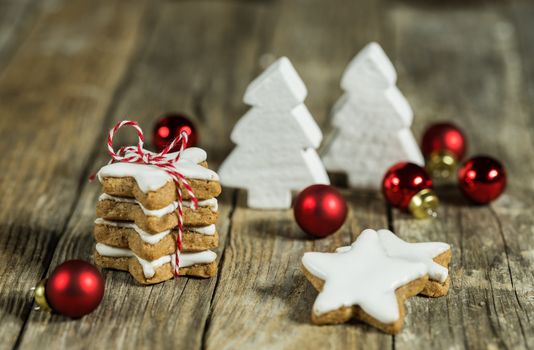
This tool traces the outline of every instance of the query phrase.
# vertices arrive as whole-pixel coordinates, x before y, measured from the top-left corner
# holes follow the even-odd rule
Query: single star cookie
[[[380,241],[388,256],[414,262],[420,262],[425,264],[428,272],[429,280],[420,294],[432,297],[437,297],[447,295],[450,283],[450,278],[448,274],[448,268],[452,255],[450,247],[448,244],[440,242],[431,242],[409,243],[401,239],[391,231],[383,229],[378,231],[378,236]]]
[[[316,324],[337,324],[346,322],[353,317],[371,325],[387,333],[394,334],[399,332],[402,326],[404,315],[404,300],[421,292],[424,288],[428,280],[427,267],[424,263],[395,258],[388,256],[381,243],[377,231],[367,229],[361,233],[357,240],[349,247],[344,247],[334,253],[309,252],[304,254],[302,261],[304,273],[311,283],[320,292],[313,306],[312,315],[312,322]]]

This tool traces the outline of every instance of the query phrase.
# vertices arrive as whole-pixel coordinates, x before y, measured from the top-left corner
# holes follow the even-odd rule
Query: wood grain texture
[[[300,259],[305,251],[333,251],[336,247],[351,243],[354,238],[353,232],[359,232],[366,227],[386,227],[385,206],[376,195],[348,195],[351,205],[351,213],[344,227],[326,240],[312,240],[298,228],[294,220],[292,211],[262,211],[245,208],[245,196],[242,191],[232,219],[229,242],[226,250],[219,283],[215,296],[205,345],[207,349],[266,348],[270,349],[307,347],[322,348],[351,348],[361,346],[373,348],[391,347],[392,337],[360,323],[352,323],[334,326],[317,326],[310,324],[311,308],[317,293],[301,272]]]
[[[387,0],[199,1],[128,1],[0,0],[0,188],[5,189],[0,199],[0,262],[0,309],[0,348],[186,348],[190,349],[237,348],[362,348],[366,349],[489,348],[534,348],[534,274],[534,245],[532,209],[534,205],[534,106],[534,35],[534,5],[526,1],[425,3],[417,0]],[[342,92],[339,85],[344,67],[359,49],[372,39],[381,43],[399,73],[399,86],[416,112],[412,130],[417,137],[432,120],[455,120],[468,134],[471,154],[488,153],[503,161],[509,172],[509,188],[501,198],[489,206],[472,207],[450,183],[437,188],[443,202],[438,220],[420,221],[386,207],[380,194],[345,190],[351,213],[341,230],[327,239],[311,240],[296,226],[291,211],[255,211],[244,207],[245,194],[225,190],[221,199],[219,274],[215,280],[180,279],[148,288],[136,285],[127,273],[106,271],[106,297],[96,312],[78,320],[33,311],[29,289],[63,260],[74,258],[90,259],[94,243],[91,232],[99,185],[85,183],[86,176],[107,161],[103,140],[108,127],[126,117],[140,121],[148,135],[155,116],[172,110],[191,114],[199,128],[201,146],[207,150],[212,169],[235,147],[228,139],[233,126],[248,107],[241,102],[248,83],[277,57],[288,55],[309,89],[306,104],[328,139],[331,107]],[[357,322],[335,326],[312,326],[309,319],[316,292],[300,272],[300,258],[305,251],[329,251],[353,241],[363,228],[389,227],[406,240],[440,240],[453,244],[450,295],[436,299],[417,297],[407,300],[404,330],[394,338]],[[135,141],[133,133],[123,132],[117,139],[117,145]]]
[[[36,15],[43,10],[40,8],[41,2],[33,0],[4,0],[0,2],[0,74],[7,61],[12,57],[17,48],[31,29],[31,27],[35,20]]]
[[[109,111],[109,126],[134,111],[139,113],[135,119],[144,127],[148,139],[151,132],[149,128],[156,116],[164,111],[190,105],[184,102],[193,100],[195,79],[206,79],[205,84],[210,85],[227,74],[225,67],[231,66],[235,55],[254,55],[253,37],[248,37],[248,42],[239,47],[240,53],[233,47],[216,47],[215,43],[227,42],[235,38],[236,28],[246,22],[252,25],[261,13],[253,6],[233,6],[226,4],[219,5],[211,3],[200,6],[184,3],[161,3],[161,12],[153,9],[147,12],[146,26],[138,44],[139,48],[135,61],[129,69],[132,73],[124,87],[115,98],[114,108]],[[21,348],[33,348],[39,346],[54,348],[123,348],[127,349],[148,348],[180,348],[195,349],[200,348],[213,294],[218,278],[205,279],[183,278],[152,286],[139,286],[128,273],[105,271],[106,287],[105,299],[98,309],[78,322],[70,322],[62,316],[32,312],[21,342]],[[67,259],[77,257],[90,260],[95,242],[90,234],[95,216],[94,212],[100,187],[97,183],[85,185],[74,213],[65,232],[60,239],[51,264],[51,268]],[[225,241],[234,200],[232,191],[226,191],[219,199],[219,220],[217,224],[220,238],[220,246],[216,251],[220,260],[225,246]],[[98,150],[98,158],[91,161],[90,169],[97,169],[108,161],[105,151],[105,134],[99,133],[95,146]],[[225,103],[235,91],[231,89],[217,90],[218,100],[213,100],[212,104],[203,104],[202,109],[215,117],[215,107]],[[208,161],[211,165],[213,158],[209,150],[218,147],[208,137],[201,141],[201,146],[208,150]],[[134,132],[119,133],[117,144],[134,142]],[[237,76],[250,74],[252,68],[249,64],[235,68]],[[199,135],[209,135],[208,130],[211,126],[199,122]],[[221,22],[215,21],[221,15],[240,19],[243,21]],[[206,42],[213,43],[211,55],[203,55]],[[197,45],[190,42],[189,36],[183,33],[195,33]],[[218,26],[206,31],[204,25],[210,21]],[[207,73],[202,71],[202,67],[220,67]],[[209,119],[222,124],[224,120],[222,116]],[[167,67],[176,67],[176,72],[170,75]],[[176,62],[189,62],[186,68]],[[193,10],[199,16],[189,16]],[[219,132],[230,132],[226,127]]]
[[[340,80],[344,69],[354,55],[367,43],[374,40],[379,42],[383,39],[382,12],[382,2],[378,0],[367,0],[355,2],[343,0],[325,2],[317,0],[310,1],[298,0],[273,2],[264,23],[266,33],[262,42],[261,61],[265,67],[277,57],[288,56],[309,90],[305,103],[326,136],[331,129],[330,122],[330,110],[337,98],[341,95]]]
[[[0,335],[2,348],[9,348],[15,344],[32,305],[28,292],[45,274],[58,241],[75,204],[79,199],[79,184],[84,173],[93,143],[102,126],[102,119],[113,91],[123,72],[123,64],[129,60],[135,32],[130,29],[137,24],[141,10],[139,6],[126,6],[125,1],[99,2],[99,13],[90,10],[96,5],[77,1],[56,2],[59,7],[40,14],[31,32],[21,44],[8,65],[4,67],[0,80],[0,145],[2,167],[0,186],[6,190],[0,199],[3,209],[0,215],[2,238],[0,242],[1,265],[0,294]]]
[[[420,128],[436,119],[454,120],[466,130],[470,144],[470,154],[481,153],[490,154],[504,161],[510,180],[509,189],[499,200],[489,206],[476,207],[466,202],[452,184],[438,189],[443,201],[438,220],[417,222],[396,211],[393,218],[395,231],[403,238],[418,241],[436,240],[450,242],[454,248],[451,269],[452,287],[447,297],[438,299],[415,298],[408,313],[413,325],[395,338],[395,346],[400,349],[429,346],[439,348],[449,347],[462,348],[529,348],[534,338],[533,325],[529,316],[532,312],[533,301],[529,291],[533,286],[532,273],[525,273],[524,267],[533,265],[524,259],[533,248],[532,235],[521,227],[532,227],[532,220],[521,218],[510,207],[525,207],[526,196],[517,197],[517,193],[532,192],[530,173],[532,169],[532,149],[529,137],[528,122],[522,102],[521,78],[517,45],[511,23],[501,12],[500,7],[432,13],[426,10],[398,6],[391,11],[392,29],[396,34],[396,58],[402,63],[403,73],[400,78],[408,87],[417,116],[416,123]]]
[[[140,120],[146,134],[150,136],[153,122],[159,116],[170,111],[183,112],[191,117],[199,129],[199,143],[209,154],[210,166],[215,169],[232,147],[229,137],[233,125],[248,108],[241,102],[246,87],[253,77],[258,65],[258,52],[261,42],[258,38],[263,21],[264,6],[255,3],[201,2],[195,3],[170,1],[161,3],[152,8],[154,15],[150,23],[151,30],[147,41],[143,44],[140,62],[132,69],[129,81],[125,83],[128,87],[118,101],[114,116],[115,122],[126,117],[136,120]],[[129,137],[119,136],[117,143],[134,141],[134,132]]]
[[[202,338],[203,328],[210,304],[212,294],[217,278],[206,279],[182,278],[151,286],[143,286],[136,283],[129,273],[109,270],[104,270],[105,286],[106,291],[104,300],[96,311],[77,322],[73,322],[62,316],[32,311],[27,327],[21,342],[21,348],[35,348],[42,346],[49,348],[102,348],[106,347],[131,349],[138,348],[174,348],[179,345],[185,348],[198,348]],[[101,191],[97,183],[86,185],[80,197],[79,203],[59,243],[51,264],[52,268],[63,261],[76,257],[91,261],[94,244],[92,236],[88,233],[92,231],[94,216],[94,206]],[[220,218],[217,225],[220,238],[220,248],[214,250],[220,258],[224,246],[229,223],[228,217],[232,202],[231,192],[221,197]],[[105,162],[105,158],[99,158],[100,163]]]
[[[530,134],[525,140],[517,140],[530,144],[530,147],[534,147],[534,107],[532,103],[534,99],[534,62],[531,57],[534,57],[534,21],[532,21],[534,14],[534,6],[526,2],[521,2],[517,1],[512,3],[508,16],[510,22],[509,33],[515,40],[513,41],[514,45],[512,49],[519,54],[517,55],[513,66],[515,74],[519,76],[515,86],[519,91],[518,97],[521,103],[519,104],[526,129],[521,131],[523,136],[527,130]],[[522,179],[525,180],[530,188],[534,187],[534,179],[531,177],[526,177]],[[522,155],[529,156],[522,150],[520,150]],[[526,168],[525,173],[533,169],[531,168]]]
[[[301,346],[341,348],[359,346],[374,348],[390,347],[392,338],[368,327],[354,324],[322,327],[312,326],[310,322],[311,308],[317,292],[300,272],[300,259],[303,253],[310,250],[329,251],[340,245],[350,243],[353,235],[349,227],[359,232],[368,225],[383,227],[387,226],[385,207],[377,196],[368,197],[360,193],[351,197],[353,217],[340,232],[327,239],[315,241],[309,239],[295,224],[291,211],[260,211],[244,208],[245,195],[241,193],[238,206],[233,215],[229,241],[218,287],[215,296],[205,344],[206,349],[223,348],[293,348]],[[374,37],[380,36],[380,30],[374,20],[378,15],[370,10],[368,17],[354,18],[358,6],[342,2],[333,4],[316,1],[312,2],[276,2],[276,7],[268,12],[265,22],[271,31],[262,48],[262,56],[266,61],[284,54],[290,58],[309,89],[309,94],[306,102],[315,118],[324,125],[329,107],[341,93],[341,89],[337,88],[343,69],[353,55],[365,42],[363,34],[371,32]],[[364,2],[361,6],[375,10],[376,3]],[[336,8],[343,5],[345,12],[341,13]],[[304,11],[309,6],[313,7],[315,11]]]

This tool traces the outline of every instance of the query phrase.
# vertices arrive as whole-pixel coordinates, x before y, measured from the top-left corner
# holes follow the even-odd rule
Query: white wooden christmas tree
[[[333,107],[333,124],[337,131],[322,157],[326,168],[330,171],[347,173],[350,188],[379,189],[384,175],[388,168],[399,161],[410,161],[420,165],[424,164],[423,157],[410,129],[413,118],[413,111],[405,98],[396,86],[397,72],[379,44],[372,42],[359,52],[349,64],[342,77],[341,86],[345,93]]]
[[[322,133],[303,102],[307,94],[307,89],[295,69],[285,56],[275,62],[249,85],[244,96],[244,102],[253,107],[238,121],[231,134],[231,139],[237,146],[222,164],[219,173],[223,186],[248,189],[248,206],[252,208],[269,209],[289,208],[291,204],[291,190],[298,191],[314,183],[328,184],[329,180],[323,165],[315,149],[319,146],[322,139]]]

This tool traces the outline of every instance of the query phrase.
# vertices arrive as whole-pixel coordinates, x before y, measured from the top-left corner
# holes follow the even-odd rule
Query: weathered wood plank
[[[150,135],[150,128],[157,117],[169,111],[183,112],[192,118],[196,125],[200,128],[199,141],[204,149],[209,153],[212,165],[216,166],[233,146],[229,138],[232,126],[246,109],[241,101],[245,90],[257,66],[261,31],[263,20],[264,6],[260,3],[235,3],[206,1],[201,3],[164,2],[157,7],[153,35],[147,43],[142,61],[133,71],[130,84],[132,88],[128,89],[124,98],[119,102],[117,119],[126,116],[135,119],[144,118],[147,122],[143,124]]]
[[[534,313],[534,277],[532,273],[532,266],[534,266],[534,239],[532,233],[534,222],[531,211],[534,204],[532,192],[510,190],[509,197],[492,205],[492,213],[498,225],[506,260],[502,262],[508,269],[510,280],[506,284],[506,302],[498,300],[505,307],[510,304],[510,307],[504,309],[503,312],[515,313],[514,329],[510,331],[510,336],[515,337],[514,341],[522,347],[530,348],[534,347],[534,321],[531,317]]]
[[[266,348],[272,349],[285,348],[352,348],[356,346],[375,348],[391,348],[391,337],[362,324],[355,325],[351,323],[343,325],[318,327],[310,323],[311,308],[317,294],[300,270],[300,259],[305,251],[331,251],[338,246],[350,244],[355,237],[353,233],[367,227],[387,227],[385,208],[379,196],[368,194],[352,195],[346,192],[351,208],[351,213],[342,229],[327,239],[312,240],[296,226],[291,210],[279,211],[261,211],[245,208],[245,194],[241,192],[237,207],[233,215],[229,243],[226,249],[219,285],[216,291],[205,345],[207,349]]]
[[[534,348],[534,322],[531,317],[534,313],[534,277],[532,270],[534,263],[534,238],[532,231],[534,220],[531,215],[534,204],[534,181],[531,175],[534,161],[532,157],[534,149],[534,107],[532,103],[534,96],[534,63],[532,59],[534,52],[534,23],[532,19],[534,12],[534,4],[526,2],[513,2],[511,6],[510,19],[515,25],[514,29],[506,32],[513,38],[509,42],[513,47],[504,45],[503,49],[514,49],[509,55],[519,54],[508,68],[514,74],[512,94],[516,93],[517,103],[511,124],[516,124],[518,131],[515,137],[501,143],[506,143],[507,156],[512,157],[515,168],[520,174],[508,191],[508,196],[492,205],[496,219],[498,220],[503,242],[505,246],[513,291],[519,305],[518,317],[521,321],[521,330],[527,347]]]
[[[0,304],[0,328],[1,348],[9,348],[15,344],[32,305],[28,291],[42,278],[48,267],[57,242],[72,212],[72,207],[78,198],[79,184],[97,134],[102,129],[102,122],[111,94],[123,72],[125,63],[129,60],[136,31],[130,28],[136,27],[142,10],[140,4],[132,5],[122,1],[104,1],[96,2],[65,1],[55,3],[59,6],[53,11],[45,12],[36,23],[31,33],[20,46],[0,77],[0,140],[1,164],[0,185],[4,190],[0,203],[3,209],[0,215],[2,233],[0,237]]]
[[[238,99],[242,89],[246,82],[242,77],[251,75],[255,63],[257,22],[261,20],[262,8],[254,5],[243,5],[224,3],[198,3],[164,2],[150,10],[144,39],[139,44],[139,56],[131,69],[132,75],[127,78],[124,90],[117,94],[115,106],[109,113],[109,126],[126,115],[138,120],[150,136],[150,127],[158,115],[165,111],[182,109],[194,115],[195,105],[208,115],[205,120],[196,116],[202,147],[207,148],[210,164],[214,158],[210,152],[217,153],[218,139],[228,139],[231,125],[224,123],[228,116],[238,113],[229,101]],[[27,348],[42,346],[49,348],[180,348],[195,349],[201,347],[203,333],[217,279],[195,279],[183,278],[149,287],[137,285],[127,273],[106,271],[106,294],[102,304],[95,312],[77,321],[67,320],[61,316],[32,312],[20,347]],[[59,242],[50,268],[69,258],[79,257],[90,260],[95,245],[91,235],[97,194],[100,190],[98,184],[88,184],[84,188],[75,212]],[[220,220],[218,225],[221,241],[218,253],[221,258],[230,221],[229,217],[234,203],[232,191],[226,191],[220,199]],[[89,167],[96,169],[107,161],[105,153],[105,136],[101,134],[97,144],[99,156]],[[121,142],[134,142],[132,131],[119,134]],[[249,59],[235,65],[235,60],[240,57]]]
[[[35,19],[44,9],[37,5],[43,5],[41,2],[33,0],[5,0],[0,2],[0,72],[14,52],[23,40],[26,35],[30,30],[31,26]]]
[[[529,132],[529,135],[523,134],[521,139],[512,144],[516,147],[511,151],[512,155],[519,151],[518,159],[524,157],[529,158],[528,150],[534,146],[534,107],[531,105],[534,100],[534,59],[534,23],[534,4],[527,2],[523,2],[515,1],[510,6],[509,20],[515,25],[505,33],[513,38],[510,42],[513,46],[503,47],[503,49],[511,49],[519,53],[511,68],[515,76],[520,75],[513,86],[516,90],[519,103],[523,108],[520,116],[514,116],[522,118],[523,133]],[[530,188],[534,188],[534,178],[531,176],[522,176],[522,180],[525,181],[524,186]],[[520,166],[520,169],[525,175],[533,170],[531,167],[524,168]],[[523,149],[522,144],[530,145]]]
[[[72,320],[62,316],[32,311],[21,344],[21,348],[34,348],[39,345],[52,348],[84,349],[109,347],[130,349],[143,348],[199,348],[203,332],[203,326],[207,317],[216,278],[206,279],[182,278],[148,287],[138,285],[127,272],[107,271],[102,272],[106,281],[106,290],[103,302],[95,312],[79,320]],[[51,268],[68,259],[77,258],[92,261],[94,240],[91,234],[94,220],[95,204],[100,193],[99,184],[87,184],[81,194],[79,203],[66,231],[59,242],[51,264]],[[220,248],[215,251],[220,255],[224,246],[229,223],[229,213],[232,207],[231,193],[227,193],[221,198],[219,228],[220,237]],[[105,163],[105,159],[101,156],[99,164]]]
[[[528,132],[528,121],[522,109],[520,83],[521,75],[513,29],[500,5],[484,8],[458,8],[444,12],[399,5],[391,10],[392,30],[395,34],[395,53],[400,71],[400,81],[418,116],[415,123],[419,135],[427,123],[438,120],[454,120],[466,130],[470,143],[470,154],[479,153],[491,154],[502,160],[509,170],[510,190],[491,206],[475,207],[466,202],[455,187],[451,186],[441,190],[443,202],[439,219],[432,221],[417,221],[394,211],[394,228],[401,237],[414,241],[431,240],[447,241],[453,245],[453,258],[450,271],[452,280],[449,296],[440,299],[414,298],[409,304],[408,317],[413,325],[396,337],[395,347],[401,349],[428,347],[481,348],[493,347],[526,348],[533,338],[533,326],[528,313],[534,304],[526,286],[532,286],[531,265],[520,255],[532,249],[531,233],[521,227],[532,227],[533,223],[525,218],[520,222],[513,221],[514,216],[499,217],[496,213],[518,205],[525,209],[525,202],[514,195],[517,189],[528,190],[531,194],[530,177],[533,163],[528,155],[532,153]]]
[[[391,348],[391,337],[363,325],[346,325],[323,327],[313,326],[310,321],[311,308],[317,293],[304,277],[300,269],[300,260],[304,252],[314,250],[329,251],[342,244],[347,244],[365,227],[387,227],[387,216],[382,201],[375,195],[347,193],[351,204],[351,216],[341,231],[324,240],[312,240],[299,230],[290,211],[256,211],[244,207],[245,194],[241,192],[238,206],[233,215],[229,241],[213,306],[205,343],[206,349],[265,348],[349,348],[359,345],[366,348]],[[352,4],[345,2],[296,1],[275,3],[275,9],[269,10],[265,25],[270,30],[265,33],[261,52],[264,66],[277,57],[285,55],[290,58],[309,89],[309,96],[305,102],[317,121],[327,129],[329,109],[342,92],[338,87],[342,71],[354,54],[369,40],[377,40],[381,36],[378,3],[374,1]]]
[[[0,260],[11,262],[0,267],[0,336],[2,349],[13,346],[30,311],[29,288],[58,263],[70,258],[90,258],[94,241],[90,237],[98,184],[84,185],[85,175],[105,162],[102,131],[126,115],[140,121],[147,131],[156,116],[172,109],[192,114],[200,129],[201,142],[216,165],[233,146],[228,137],[232,126],[247,108],[240,102],[245,88],[262,64],[279,55],[289,55],[310,90],[307,104],[324,131],[330,130],[328,111],[340,93],[338,83],[344,66],[358,49],[370,40],[380,40],[399,68],[400,86],[416,110],[415,133],[419,136],[426,123],[444,119],[455,120],[466,129],[473,151],[489,153],[504,161],[509,170],[510,187],[504,196],[489,207],[472,207],[453,189],[441,189],[444,204],[438,221],[416,221],[395,211],[393,225],[402,238],[417,240],[441,240],[453,243],[452,284],[450,295],[441,299],[415,298],[408,301],[405,331],[393,338],[361,324],[320,327],[310,325],[309,316],[316,293],[299,270],[301,254],[311,250],[327,251],[352,241],[363,228],[388,226],[385,206],[380,195],[345,192],[352,210],[346,224],[339,233],[322,240],[310,240],[297,228],[290,211],[262,212],[243,208],[244,192],[239,195],[240,206],[233,212],[234,194],[227,190],[221,200],[221,246],[228,245],[216,280],[181,279],[148,288],[137,286],[126,273],[105,272],[107,296],[98,311],[78,321],[33,311],[18,344],[23,348],[149,347],[221,348],[363,347],[368,348],[439,348],[534,347],[534,296],[532,214],[534,188],[532,150],[534,110],[528,103],[534,89],[531,4],[514,2],[510,18],[505,4],[464,7],[458,4],[450,10],[443,6],[418,8],[413,2],[392,3],[385,21],[379,0],[360,3],[305,1],[265,3],[257,2],[165,2],[152,6],[142,22],[144,3],[123,1],[88,3],[55,1],[22,42],[9,34],[9,64],[0,69],[0,161],[4,170],[0,177],[0,185],[14,192],[0,199],[4,212],[0,213]],[[117,86],[137,44],[139,53],[126,78]],[[132,135],[121,136],[121,141],[132,142]]]

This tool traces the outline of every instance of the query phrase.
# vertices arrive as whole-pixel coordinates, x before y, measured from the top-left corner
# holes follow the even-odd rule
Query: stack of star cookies
[[[97,175],[102,185],[102,193],[96,206],[97,217],[94,228],[94,235],[96,242],[95,262],[99,267],[128,271],[140,284],[154,284],[173,278],[175,267],[176,240],[178,233],[178,198],[176,184],[165,170],[153,165],[120,162],[107,165],[100,169]],[[195,210],[188,192],[182,187],[184,215],[183,250],[178,254],[180,276],[212,277],[217,273],[216,254],[209,249],[217,248],[219,238],[215,224],[218,217],[217,197],[221,191],[218,175],[207,167],[206,152],[199,148],[186,148],[174,165],[177,171],[187,178],[198,201],[198,206]],[[166,157],[172,159],[176,158],[176,153],[169,153]]]

